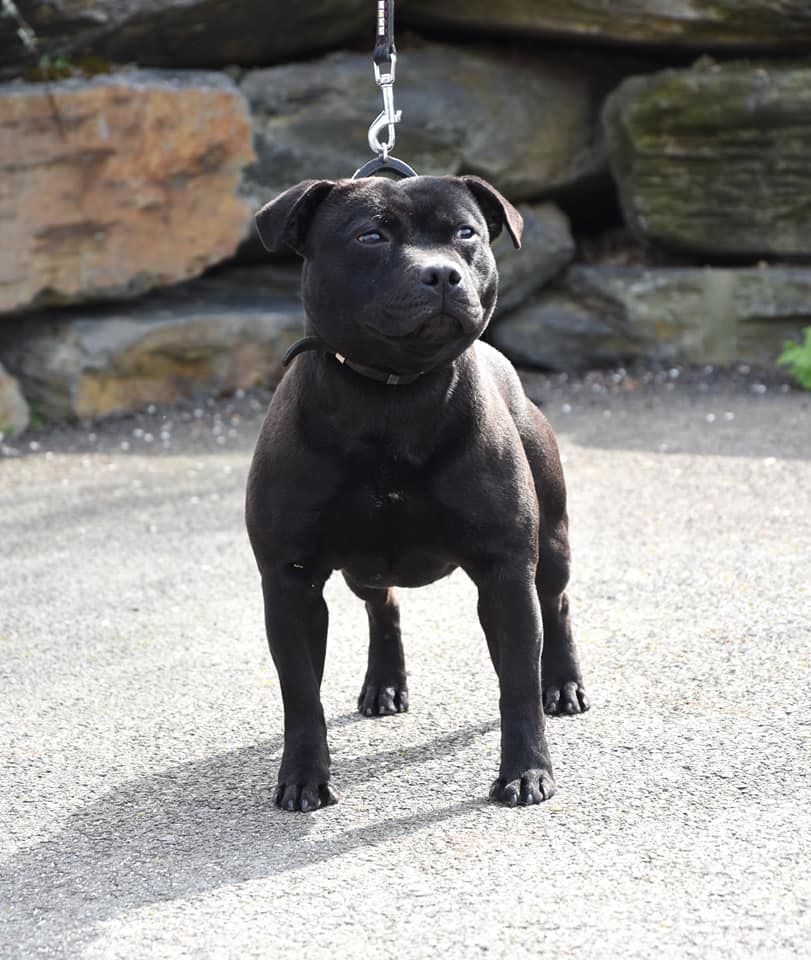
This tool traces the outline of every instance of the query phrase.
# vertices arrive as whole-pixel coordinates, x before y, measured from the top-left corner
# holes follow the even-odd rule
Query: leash
[[[402,111],[394,108],[394,86],[397,60],[394,39],[394,0],[378,0],[377,23],[373,56],[373,67],[375,82],[382,92],[383,109],[369,127],[367,139],[371,151],[378,155],[356,170],[351,179],[368,177],[382,170],[389,171],[402,178],[417,176],[416,171],[406,163],[390,155],[395,143],[396,135],[395,125],[402,119]],[[387,128],[387,139],[381,142],[380,136]]]

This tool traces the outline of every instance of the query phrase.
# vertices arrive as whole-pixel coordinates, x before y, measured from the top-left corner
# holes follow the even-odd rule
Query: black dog
[[[267,636],[284,700],[284,749],[275,801],[283,809],[308,811],[335,801],[320,692],[329,615],[321,592],[332,571],[341,570],[351,590],[365,601],[371,627],[368,666],[358,705],[366,716],[406,711],[408,698],[398,607],[392,587],[424,585],[462,567],[479,589],[478,612],[500,684],[501,762],[490,796],[508,805],[540,803],[556,788],[544,732],[544,713],[575,714],[588,709],[570,626],[566,587],[569,571],[565,486],[555,439],[545,417],[527,400],[514,369],[498,351],[477,341],[494,312],[498,277],[489,244],[504,227],[519,247],[522,217],[492,186],[475,177],[417,177],[404,180],[305,181],[282,194],[256,214],[260,238],[271,252],[291,248],[304,256],[302,287],[309,335],[287,354],[298,356],[276,390],[258,441],[247,488],[247,527],[262,578]]]

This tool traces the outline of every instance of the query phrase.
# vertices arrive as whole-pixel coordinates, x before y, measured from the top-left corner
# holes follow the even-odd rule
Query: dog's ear
[[[301,254],[306,233],[313,215],[317,207],[335,185],[334,181],[313,179],[304,181],[284,192],[261,208],[255,216],[258,234],[264,246],[271,254],[289,248]]]
[[[484,180],[475,176],[463,176],[459,178],[464,182],[473,194],[484,216],[488,226],[491,242],[497,237],[505,225],[516,249],[520,248],[523,228],[523,218],[516,208],[492,186]]]

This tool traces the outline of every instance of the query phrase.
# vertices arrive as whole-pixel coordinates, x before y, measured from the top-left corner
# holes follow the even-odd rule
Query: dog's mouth
[[[479,331],[481,317],[471,315],[470,310],[456,309],[452,304],[444,303],[439,309],[410,317],[410,322],[406,328],[401,322],[372,327],[369,331],[387,340],[403,344],[409,343],[420,344],[443,344],[450,341],[475,334]]]
[[[389,338],[400,341],[429,339],[443,342],[465,334],[465,326],[462,319],[452,313],[442,312],[420,322],[414,329],[406,333],[393,335]]]

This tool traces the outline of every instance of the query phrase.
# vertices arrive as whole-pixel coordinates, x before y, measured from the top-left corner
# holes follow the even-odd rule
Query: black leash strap
[[[373,55],[373,62],[379,66],[390,63],[392,54],[396,52],[394,42],[394,0],[378,0],[377,25],[377,30]]]

